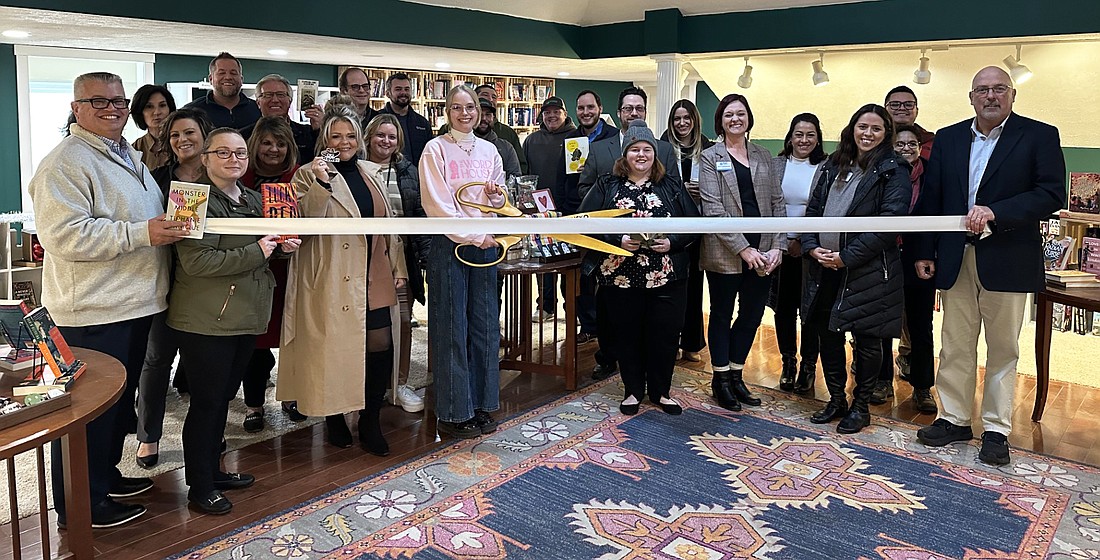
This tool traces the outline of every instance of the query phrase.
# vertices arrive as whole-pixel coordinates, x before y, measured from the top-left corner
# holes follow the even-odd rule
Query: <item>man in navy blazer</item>
[[[981,417],[984,428],[979,460],[997,466],[1009,463],[1007,437],[1011,429],[1019,346],[1018,342],[1028,294],[1043,289],[1044,273],[1038,222],[1066,205],[1065,162],[1056,128],[1011,112],[1016,93],[1009,75],[999,67],[988,67],[975,74],[969,96],[977,117],[937,131],[916,212],[925,215],[966,215],[967,231],[919,235],[916,268],[920,278],[934,278],[941,293],[944,311],[938,387],[942,411],[933,425],[918,430],[918,439],[930,447],[972,439],[972,413],[977,375],[977,341],[984,325],[987,347]]]

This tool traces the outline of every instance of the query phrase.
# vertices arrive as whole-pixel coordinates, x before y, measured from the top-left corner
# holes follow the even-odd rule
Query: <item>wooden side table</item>
[[[504,284],[501,316],[503,325],[501,346],[504,352],[500,365],[501,369],[510,369],[527,372],[560,375],[564,377],[566,390],[575,390],[577,386],[577,361],[576,342],[577,330],[576,299],[579,289],[581,257],[576,257],[549,263],[540,263],[536,261],[507,261],[498,265],[498,271],[502,275]],[[564,320],[566,325],[564,337],[559,337],[556,325],[551,336],[546,336],[541,321],[532,321],[532,303],[534,274],[558,273],[564,278]],[[558,364],[559,346],[562,364]]]
[[[1053,303],[1059,303],[1092,311],[1100,311],[1100,287],[1063,289],[1047,286],[1036,297],[1037,308],[1035,349],[1037,378],[1035,403],[1031,420],[1037,422],[1041,420],[1046,403],[1049,379],[1049,361],[1050,355]]]
[[[87,370],[75,383],[71,393],[71,405],[0,431],[0,458],[6,462],[10,476],[14,474],[14,456],[37,448],[38,457],[40,522],[42,537],[43,557],[49,557],[49,534],[48,511],[51,505],[47,502],[44,475],[44,456],[42,446],[60,437],[64,454],[64,478],[67,519],[67,536],[65,540],[72,557],[78,560],[94,558],[88,466],[88,454],[85,427],[119,399],[124,388],[126,375],[121,363],[110,356],[93,350],[73,348],[74,354],[87,364]],[[13,558],[19,559],[20,551],[17,503],[14,480],[11,476],[9,492],[11,501]],[[0,394],[10,395],[15,378],[6,375]]]

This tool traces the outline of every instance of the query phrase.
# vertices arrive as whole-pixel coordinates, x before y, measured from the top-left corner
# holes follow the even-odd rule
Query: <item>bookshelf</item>
[[[555,93],[555,79],[410,70],[371,68],[362,68],[371,84],[371,106],[376,109],[382,109],[388,101],[384,93],[386,77],[394,73],[403,72],[410,77],[412,88],[411,104],[416,111],[426,117],[435,130],[445,123],[444,103],[447,92],[455,85],[465,84],[473,88],[483,84],[494,84],[497,91],[497,118],[515,129],[522,137],[538,128],[535,121],[543,100]],[[339,72],[346,70],[348,66],[340,66]]]
[[[14,294],[13,282],[24,281],[31,281],[37,298],[41,298],[41,282],[42,266],[26,267],[13,265],[13,261],[21,258],[22,252],[19,243],[19,233],[10,227],[13,222],[0,222],[0,250],[3,254],[0,258],[0,277],[3,283],[3,287],[0,291],[0,298],[7,299],[12,299]]]

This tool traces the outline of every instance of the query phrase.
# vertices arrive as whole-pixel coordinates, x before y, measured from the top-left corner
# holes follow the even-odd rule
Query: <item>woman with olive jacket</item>
[[[770,234],[729,232],[703,235],[699,267],[707,273],[711,306],[708,334],[713,371],[712,390],[714,398],[721,407],[737,412],[743,404],[758,406],[762,401],[750,393],[742,378],[743,368],[762,318],[771,282],[768,276],[779,264],[787,245],[785,233]],[[753,116],[746,97],[732,93],[722,99],[715,114],[715,132],[722,140],[704,151],[700,158],[699,188],[702,215],[706,217],[761,217],[786,216],[786,207],[781,187],[774,174],[771,153],[747,140],[753,124]],[[737,318],[733,317],[735,301],[738,309]]]
[[[895,233],[843,232],[839,233],[802,233],[801,240],[807,271],[801,310],[806,326],[817,331],[820,342],[820,357],[831,399],[825,407],[810,417],[812,423],[826,423],[841,417],[837,432],[854,434],[871,423],[868,407],[883,356],[881,339],[899,337],[901,332],[904,278]],[[807,217],[897,216],[908,214],[911,192],[908,165],[893,150],[893,120],[882,106],[870,104],[859,109],[843,131],[837,149],[824,164],[807,208]],[[847,383],[845,332],[851,332],[855,339],[853,374],[856,380],[852,403],[848,405],[845,390]]]

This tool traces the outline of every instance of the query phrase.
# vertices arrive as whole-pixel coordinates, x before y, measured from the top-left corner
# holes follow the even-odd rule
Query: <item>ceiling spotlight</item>
[[[745,57],[745,64],[743,72],[737,81],[738,86],[743,89],[747,89],[751,87],[753,81],[751,76],[753,68],[749,63],[749,57]]]
[[[815,86],[823,86],[829,83],[829,77],[823,68],[823,63],[824,53],[820,53],[820,57],[818,61],[813,61],[812,64],[813,72],[812,81]]]
[[[926,57],[926,50],[922,49],[921,52],[921,57],[919,60],[919,66],[918,70],[914,71],[914,83],[919,84],[926,84],[930,83],[931,77],[931,73],[929,69],[929,58]]]
[[[1010,56],[1003,59],[1004,64],[1009,70],[1010,75],[1015,84],[1019,85],[1030,79],[1033,75],[1032,71],[1025,65],[1020,63],[1021,55],[1021,45],[1016,44],[1016,57]]]
[[[447,69],[451,67],[452,66],[448,63],[444,62],[439,62],[434,64],[434,66],[439,69]]]
[[[286,56],[289,54],[287,50],[283,49],[270,49],[266,52],[273,56]]]
[[[560,77],[566,77],[570,76],[570,73],[568,72],[562,71],[557,73],[557,75]]]
[[[25,31],[17,30],[4,30],[0,35],[8,38],[19,39],[24,39],[29,37],[30,33]]]

